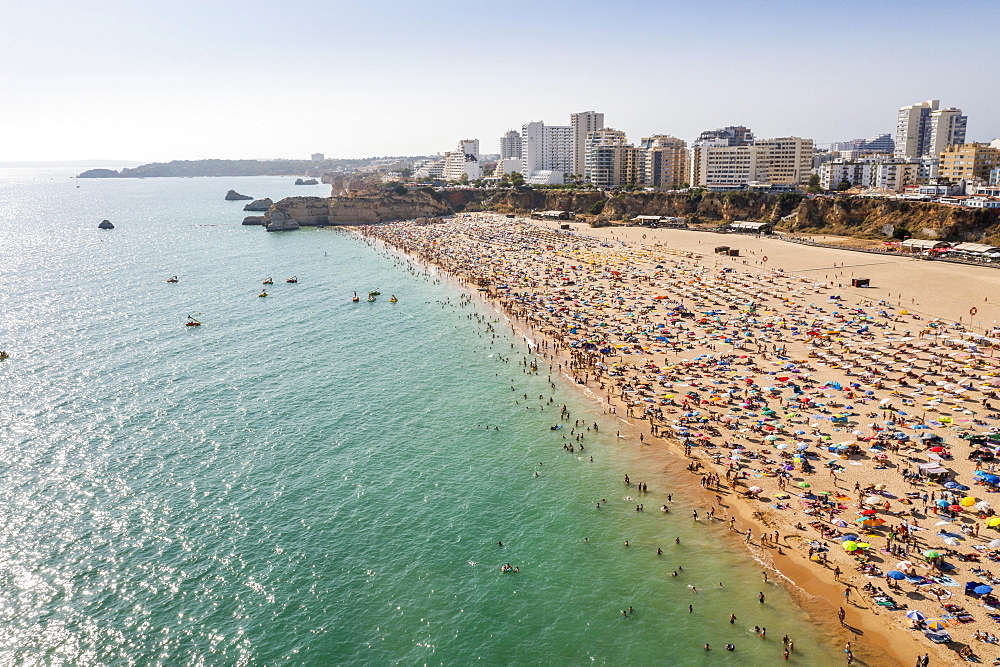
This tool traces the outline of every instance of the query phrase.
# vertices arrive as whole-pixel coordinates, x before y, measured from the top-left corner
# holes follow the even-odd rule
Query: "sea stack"
[[[265,198],[252,201],[252,202],[244,206],[244,211],[267,211],[274,202],[269,198]]]
[[[114,226],[109,220],[105,219],[100,222],[98,226],[99,229],[114,229]]]
[[[253,197],[245,195],[239,193],[234,190],[229,190],[225,196],[225,200],[230,201],[252,200]]]
[[[273,211],[269,213],[269,221],[265,228],[269,232],[298,230],[299,226],[298,222],[292,218],[279,211]]]
[[[297,178],[294,185],[317,185],[318,181],[314,178],[307,179]]]

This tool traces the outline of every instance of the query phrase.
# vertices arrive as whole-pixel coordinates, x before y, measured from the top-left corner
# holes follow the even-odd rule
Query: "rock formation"
[[[318,181],[314,178],[305,179],[297,178],[294,185],[317,185]]]
[[[294,219],[288,216],[284,213],[280,211],[269,212],[269,216],[266,221],[266,229],[268,232],[285,231],[290,231],[299,229],[299,223]]]
[[[229,201],[252,200],[253,197],[245,195],[239,193],[234,190],[229,190],[225,196],[225,200]]]
[[[100,222],[98,226],[99,229],[114,229],[114,226],[109,220],[105,219]]]
[[[76,178],[117,178],[122,176],[118,171],[109,169],[93,169],[82,172]]]
[[[264,225],[264,216],[246,216],[242,222],[242,225],[248,226],[253,225]]]
[[[269,225],[273,222],[291,220],[303,226],[343,225],[372,223],[447,215],[452,212],[446,201],[434,192],[424,191],[413,191],[402,195],[391,192],[383,192],[379,194],[324,198],[320,197],[292,197],[281,200],[273,205],[265,215],[265,224]]]
[[[255,200],[244,206],[244,211],[261,212],[267,211],[274,202],[269,198],[265,198],[263,199]]]

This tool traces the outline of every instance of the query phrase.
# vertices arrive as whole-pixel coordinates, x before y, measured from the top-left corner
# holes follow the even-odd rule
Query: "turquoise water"
[[[693,523],[688,505],[676,496],[669,516],[658,511],[672,482],[637,445],[614,438],[616,424],[572,387],[522,372],[523,342],[498,323],[496,339],[477,318],[497,317],[484,304],[462,304],[461,288],[341,231],[308,229],[281,235],[241,226],[242,203],[221,200],[230,187],[257,197],[327,193],[325,188],[295,187],[288,178],[111,180],[74,182],[67,171],[2,170],[0,179],[0,347],[13,355],[0,369],[0,661],[4,664],[625,664],[778,664],[785,632],[797,643],[792,664],[839,664],[840,659],[775,584],[762,584],[759,565],[723,538],[724,530]],[[602,424],[600,436],[587,431],[584,453],[561,449],[569,427],[551,432],[563,403],[574,418]],[[619,481],[626,472],[652,490],[638,498]],[[351,303],[349,296],[376,288],[384,293],[377,303]],[[266,276],[276,279],[267,299],[256,298]],[[200,329],[183,327],[189,313],[205,323]],[[768,627],[766,641],[749,632],[754,624]],[[113,232],[95,229],[103,217],[116,223]],[[500,573],[509,561],[520,573]]]

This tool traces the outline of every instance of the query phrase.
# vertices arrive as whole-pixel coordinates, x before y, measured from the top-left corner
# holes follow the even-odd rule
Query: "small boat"
[[[165,281],[168,283],[178,283],[179,281],[177,276],[172,276]]]
[[[354,295],[351,301],[356,303],[359,302],[359,298],[356,292],[354,292]]]
[[[267,290],[262,290],[262,292],[257,296],[261,298],[269,296],[268,295],[266,291]]]
[[[370,294],[369,295],[366,300],[369,302],[374,302],[376,301],[376,297]]]
[[[5,351],[0,351],[0,361],[2,361],[7,359],[11,356]]]
[[[394,303],[398,302],[398,300],[395,296],[393,294],[389,300],[390,303]]]
[[[297,283],[298,281],[296,276],[292,276],[294,277],[288,278],[286,279],[286,283]]]
[[[369,292],[369,295],[379,296],[381,294],[380,291],[376,290]]]
[[[269,277],[262,281],[262,284],[267,285],[273,285],[273,281],[271,277]]]
[[[190,316],[188,316],[188,320],[185,324],[186,327],[196,327],[201,326],[201,322]]]

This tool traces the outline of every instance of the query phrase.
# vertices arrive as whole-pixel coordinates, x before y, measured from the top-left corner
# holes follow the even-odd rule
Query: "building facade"
[[[481,164],[479,157],[479,139],[472,140],[461,140],[456,150],[444,153],[444,164],[442,177],[447,180],[461,180],[464,174],[470,182],[482,178]]]
[[[938,169],[938,178],[954,182],[964,179],[989,181],[991,172],[996,168],[1000,167],[1000,150],[987,144],[977,143],[970,143],[959,145],[954,145],[947,148],[940,153],[940,161]]]
[[[844,153],[851,152],[853,156],[858,157],[868,154],[893,154],[894,150],[894,142],[891,134],[886,133],[873,136],[867,139],[857,139],[844,142],[834,142],[831,146],[830,150],[838,153]]]
[[[754,136],[752,131],[748,128],[744,126],[727,126],[727,127],[702,132],[692,145],[708,144],[717,145],[723,145],[731,147],[751,145],[754,141]]]
[[[570,114],[570,126],[573,132],[572,168],[571,173],[575,175],[584,176],[586,167],[586,151],[589,133],[604,129],[604,114],[593,111],[584,111]]]
[[[745,186],[751,182],[791,186],[805,185],[811,173],[813,154],[813,140],[796,137],[784,137],[756,141],[751,145],[729,146],[715,140],[694,145],[691,150],[690,186],[695,187],[707,187],[711,189],[733,189]]]
[[[598,188],[611,188],[630,183],[634,183],[635,149],[627,140],[624,132],[609,127],[588,133],[585,154],[584,180]]]
[[[532,182],[532,177],[537,172],[549,172],[545,177],[545,183],[562,182],[566,173],[573,173],[573,153],[574,139],[573,128],[569,126],[549,126],[539,120],[523,124],[521,133],[522,143],[522,173],[527,181]]]
[[[949,145],[965,143],[967,119],[958,108],[939,109],[940,100],[929,100],[900,108],[898,112],[894,144],[896,157],[915,158],[930,156],[935,157]]]
[[[661,189],[680,189],[687,180],[689,172],[689,154],[685,141],[669,135],[655,135],[651,137],[641,139],[636,155],[636,181],[644,185]]]
[[[515,130],[508,130],[505,134],[500,137],[500,160],[513,159],[522,159],[522,139],[520,133]]]

